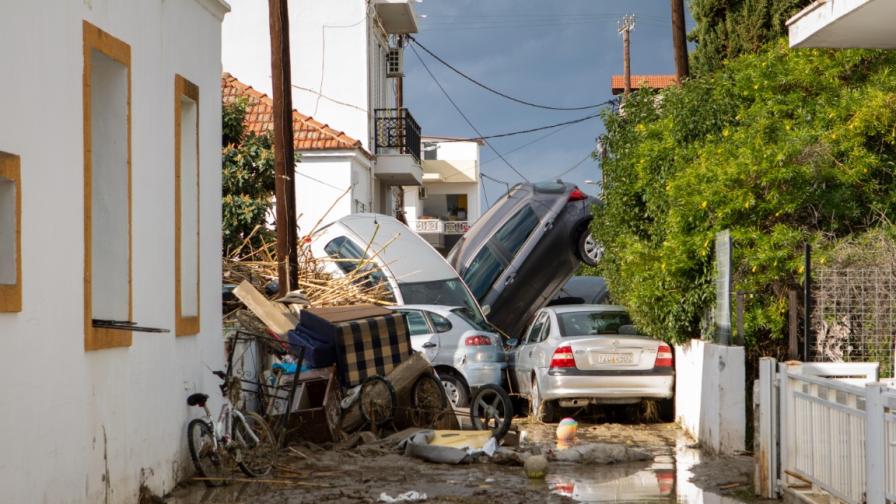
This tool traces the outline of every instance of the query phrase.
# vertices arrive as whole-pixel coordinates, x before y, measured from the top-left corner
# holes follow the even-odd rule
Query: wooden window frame
[[[20,160],[19,156],[0,151],[0,178],[11,180],[14,184],[15,196],[15,232],[16,282],[12,284],[0,284],[0,313],[14,313],[22,311],[22,263],[21,240],[21,210],[22,194]]]
[[[197,335],[200,331],[200,319],[201,307],[200,286],[201,282],[200,265],[200,207],[199,203],[200,185],[199,104],[199,87],[178,74],[175,74],[174,116],[175,120],[174,135],[175,144],[174,155],[175,177],[174,205],[175,215],[175,332],[176,336]],[[183,285],[181,268],[182,264],[182,196],[181,177],[182,171],[181,160],[182,111],[181,98],[187,98],[193,101],[196,107],[196,216],[197,220],[196,237],[197,241],[196,254],[196,288],[197,310],[195,316],[182,316],[182,299]]]
[[[129,45],[107,33],[85,20],[83,25],[83,115],[84,157],[84,245],[85,254],[84,275],[84,342],[86,351],[128,346],[132,345],[132,331],[93,327],[92,318],[92,162],[91,80],[92,72],[92,51],[95,50],[127,68],[127,141],[128,217],[128,320],[133,318],[132,259],[132,90],[131,49]]]

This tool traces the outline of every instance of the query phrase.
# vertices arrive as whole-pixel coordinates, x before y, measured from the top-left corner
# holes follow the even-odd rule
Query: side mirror
[[[515,338],[510,338],[512,339],[507,340],[507,345],[510,347],[516,347],[519,343],[519,339]]]

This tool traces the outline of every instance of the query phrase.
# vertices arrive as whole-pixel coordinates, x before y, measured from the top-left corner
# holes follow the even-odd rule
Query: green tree
[[[689,35],[690,40],[697,42],[697,46],[691,57],[691,64],[696,75],[705,74],[719,68],[724,60],[735,58],[741,54],[758,52],[764,45],[786,34],[785,21],[801,8],[811,3],[812,0],[690,0],[690,9],[697,26]]]
[[[241,245],[251,235],[252,245],[257,245],[263,240],[271,240],[271,232],[264,226],[268,214],[271,210],[274,193],[274,158],[270,134],[260,135],[245,131],[246,102],[242,100],[223,104],[223,132],[222,139],[223,177],[222,181],[223,229],[223,253],[227,255]]]
[[[786,289],[798,286],[802,271],[800,252],[803,241],[814,242],[820,261],[834,244],[893,221],[896,214],[896,52],[790,50],[782,40],[760,52],[733,59],[716,72],[664,91],[661,100],[646,92],[635,92],[625,104],[624,113],[605,112],[607,158],[603,164],[605,179],[605,205],[595,210],[594,233],[605,246],[605,256],[596,273],[606,276],[615,300],[629,307],[637,323],[651,335],[673,341],[700,335],[705,315],[713,303],[713,234],[730,228],[734,244],[733,270],[736,289],[757,293],[748,303],[745,317],[747,344],[763,346],[783,336],[786,318]]]

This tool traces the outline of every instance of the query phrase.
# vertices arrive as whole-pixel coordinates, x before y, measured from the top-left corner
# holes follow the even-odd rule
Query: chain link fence
[[[812,307],[810,323],[810,332],[814,338],[813,354],[816,361],[840,362],[879,362],[881,377],[894,377],[894,335],[896,331],[896,271],[888,268],[850,269],[816,268],[812,276]]]

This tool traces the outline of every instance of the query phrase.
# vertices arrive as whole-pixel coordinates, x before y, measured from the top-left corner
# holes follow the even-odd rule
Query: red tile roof
[[[310,117],[293,110],[294,148],[298,151],[353,149],[358,149],[370,159],[372,155],[362,146],[361,142]],[[270,97],[241,82],[225,71],[222,75],[222,98],[224,103],[232,103],[243,97],[247,102],[245,122],[247,130],[259,134],[273,130],[273,101]]]
[[[631,85],[632,89],[639,89],[643,88],[656,89],[662,89],[676,85],[678,82],[676,75],[631,75]],[[619,94],[624,92],[624,76],[620,75],[613,75],[611,78],[611,89],[613,94]]]

